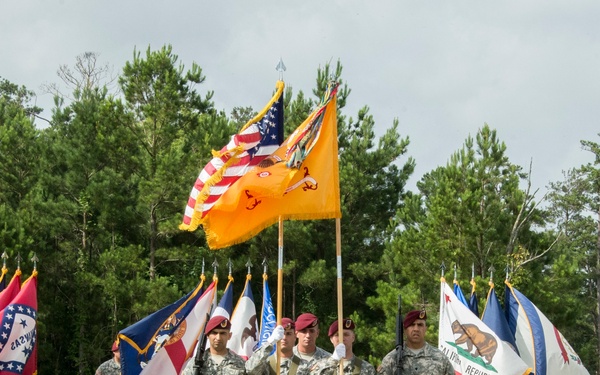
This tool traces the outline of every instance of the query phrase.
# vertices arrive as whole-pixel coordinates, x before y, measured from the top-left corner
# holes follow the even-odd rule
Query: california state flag
[[[531,370],[511,347],[497,337],[495,333],[488,327],[461,302],[442,277],[440,303],[439,348],[450,360],[453,365],[456,374],[501,375],[523,375],[530,374]]]

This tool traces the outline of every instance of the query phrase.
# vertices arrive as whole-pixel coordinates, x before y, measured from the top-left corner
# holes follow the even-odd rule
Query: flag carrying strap
[[[289,375],[296,375],[298,367],[299,367],[300,363],[300,358],[299,358],[295,355],[293,355],[289,371]],[[272,355],[269,359],[269,365],[270,363],[269,370],[270,374],[273,375],[277,374],[275,369],[277,365],[277,361],[276,356]]]

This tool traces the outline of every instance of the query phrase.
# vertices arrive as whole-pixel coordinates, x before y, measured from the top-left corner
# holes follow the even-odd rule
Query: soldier
[[[280,375],[308,375],[310,372],[307,362],[294,355],[293,350],[296,338],[295,331],[295,324],[293,320],[289,318],[282,318],[281,322],[281,326],[276,327],[271,336],[267,341],[267,343],[260,348],[250,357],[246,363],[246,370],[248,375],[272,375],[276,374],[277,360],[276,353],[270,354],[274,348],[274,343],[278,341],[281,347],[280,366]],[[279,329],[281,334],[277,333]]]
[[[120,375],[121,371],[120,356],[119,343],[118,341],[114,341],[111,348],[111,351],[114,357],[110,359],[101,364],[96,370],[95,375]]]
[[[245,374],[245,364],[243,358],[228,349],[226,344],[231,337],[230,327],[231,329],[231,323],[225,316],[215,316],[208,321],[205,328],[205,334],[207,335],[209,344],[209,350],[204,353],[202,366],[199,371],[200,374],[209,375],[238,375]],[[194,357],[187,364],[181,375],[194,375]]]
[[[314,315],[310,313],[304,313],[299,315],[295,323],[295,330],[297,341],[297,345],[293,348],[293,353],[300,358],[307,361],[310,369],[317,361],[331,356],[332,354],[316,346],[316,340],[319,334],[318,322],[318,318]]]
[[[353,352],[353,344],[356,338],[354,330],[356,325],[351,319],[345,318],[342,323],[343,325],[343,343],[339,344],[338,325],[337,319],[329,328],[328,335],[335,349],[333,355],[329,358],[318,362],[312,369],[312,371],[322,375],[339,374],[339,362],[340,358],[344,358],[343,365],[343,373],[349,375],[375,375],[375,368],[369,363],[355,356]]]
[[[405,317],[403,324],[405,336],[405,340],[402,352],[402,357],[399,362],[402,375],[418,375],[422,374],[435,375],[454,375],[454,370],[452,365],[448,358],[438,349],[425,341],[426,325],[427,316],[425,311],[412,310]],[[394,375],[398,365],[397,359],[397,351],[393,350],[385,356],[377,370],[378,374]]]

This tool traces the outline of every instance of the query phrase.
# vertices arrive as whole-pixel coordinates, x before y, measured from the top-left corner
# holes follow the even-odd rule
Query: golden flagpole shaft
[[[283,278],[283,221],[280,215],[278,225],[278,272],[277,295],[277,325],[281,325],[282,315]],[[276,367],[277,371],[276,372],[278,375],[280,372],[281,354],[281,345],[277,343]]]

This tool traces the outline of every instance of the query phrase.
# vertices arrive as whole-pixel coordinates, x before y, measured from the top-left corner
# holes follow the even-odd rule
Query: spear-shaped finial
[[[250,258],[245,265],[247,268],[247,274],[251,274],[251,268],[253,265],[251,261],[250,262]]]
[[[455,262],[453,267],[454,269],[454,279],[456,282],[457,278],[457,265]]]
[[[20,264],[22,260],[22,255],[21,257],[20,253],[19,251],[15,259],[17,260],[17,269],[20,269]]]
[[[267,258],[265,257],[262,262],[263,268],[263,273],[266,274],[267,274],[268,266]]]
[[[490,283],[493,283],[493,274],[495,270],[495,268],[492,264],[492,266],[490,266],[488,270],[490,273]]]
[[[6,266],[6,261],[8,258],[8,254],[4,251],[1,256],[3,260],[3,269],[4,269],[8,268]]]
[[[280,59],[276,67],[276,69],[279,73],[279,79],[282,80],[283,80],[283,72],[286,71],[286,67],[283,62],[282,58],[280,56]]]
[[[507,264],[505,268],[506,276],[505,274],[505,279],[506,281],[510,280],[510,274],[511,268],[509,264]]]
[[[30,260],[33,262],[33,269],[36,270],[37,270],[37,263],[39,260],[39,259],[36,254],[35,252],[33,256]]]
[[[216,257],[215,258],[212,264],[213,268],[213,280],[217,279],[218,277],[218,272],[217,274],[219,264],[218,263]]]
[[[205,260],[203,256],[202,260],[201,273],[201,275],[204,275],[205,271]]]
[[[232,268],[233,264],[230,258],[229,258],[227,263],[229,276],[233,275],[232,274]]]
[[[446,266],[444,261],[443,260],[440,266],[441,272],[441,277],[445,277],[445,274]]]
[[[471,275],[471,279],[474,279],[475,273],[475,267],[474,263],[472,263],[471,272],[472,270]]]

